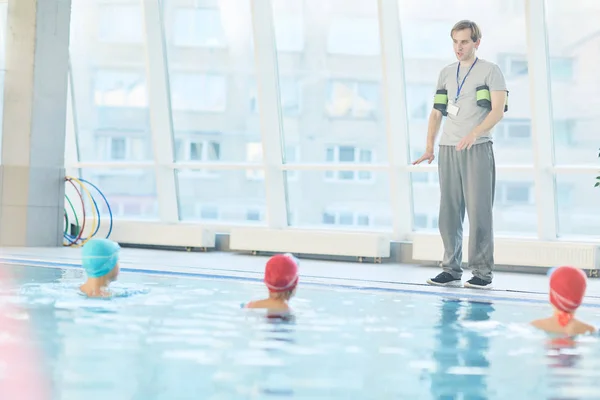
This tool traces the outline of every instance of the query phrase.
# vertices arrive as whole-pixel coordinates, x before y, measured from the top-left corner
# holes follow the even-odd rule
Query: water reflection
[[[458,399],[458,398],[471,400],[486,399],[488,395],[487,380],[488,369],[490,364],[488,359],[489,345],[489,339],[475,326],[471,325],[467,327],[463,324],[464,321],[481,322],[490,320],[494,308],[491,303],[475,301],[465,301],[453,299],[443,299],[441,303],[440,321],[435,325],[435,342],[433,350],[433,357],[436,363],[436,369],[431,375],[431,381],[430,392],[433,399],[444,400]]]
[[[265,338],[266,345],[261,348],[273,358],[286,358],[287,355],[285,350],[288,346],[296,344],[295,333],[295,318],[293,314],[289,313],[282,314],[282,313],[267,312],[266,318],[267,330],[267,334]],[[294,390],[291,384],[291,378],[293,375],[290,366],[287,362],[285,366],[273,368],[263,367],[266,378],[261,384],[260,392],[265,396],[282,397],[294,397]]]
[[[10,273],[11,279],[15,287],[18,287],[24,284],[31,283],[39,284],[44,283],[60,282],[66,274],[66,271],[56,268],[45,268],[26,266],[17,266],[8,264],[0,263],[0,269],[4,270]]]

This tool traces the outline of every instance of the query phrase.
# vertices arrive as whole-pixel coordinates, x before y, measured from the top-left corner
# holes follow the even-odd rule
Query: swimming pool
[[[579,338],[576,342],[549,341],[547,336],[528,327],[528,321],[548,312],[548,306],[535,302],[467,300],[403,291],[362,290],[301,284],[297,297],[291,301],[297,317],[292,321],[266,319],[263,312],[240,309],[240,303],[264,295],[264,287],[258,282],[246,282],[227,279],[197,279],[124,272],[115,287],[133,295],[108,301],[84,299],[75,293],[82,276],[81,270],[19,266],[4,266],[14,274],[16,287],[1,289],[1,299],[21,307],[18,313],[12,311],[6,318],[27,322],[31,335],[19,338],[38,347],[37,362],[49,380],[53,399],[267,399],[271,398],[320,399],[501,399],[594,398],[600,373],[600,341],[594,337]],[[600,322],[600,308],[584,307],[579,314],[593,322]]]

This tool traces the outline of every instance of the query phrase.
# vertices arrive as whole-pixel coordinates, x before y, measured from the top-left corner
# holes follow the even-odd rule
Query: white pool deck
[[[379,290],[447,295],[469,298],[546,301],[547,297],[548,277],[543,274],[532,274],[512,272],[495,272],[493,290],[481,290],[465,288],[446,288],[434,287],[426,284],[426,279],[436,275],[441,269],[429,266],[387,263],[380,264],[300,259],[301,283],[323,286],[327,285],[357,287],[367,290]],[[192,252],[123,248],[121,256],[121,267],[124,273],[134,271],[184,276],[191,278],[216,277],[232,277],[257,281],[261,280],[267,256],[256,256],[226,252]],[[80,248],[0,248],[0,265],[7,268],[11,265],[29,265],[54,268],[80,268]],[[589,279],[585,304],[594,307],[600,307],[600,279]],[[463,281],[470,279],[471,271],[465,271]]]

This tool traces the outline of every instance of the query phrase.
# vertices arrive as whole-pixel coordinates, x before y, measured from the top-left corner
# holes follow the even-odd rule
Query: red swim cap
[[[580,269],[570,266],[561,266],[554,271],[550,277],[550,302],[559,310],[568,313],[573,313],[581,304],[586,290],[587,280],[585,273]]]
[[[298,273],[298,265],[292,254],[279,254],[270,258],[266,263],[264,281],[270,292],[283,292],[293,290],[296,286],[299,280]]]

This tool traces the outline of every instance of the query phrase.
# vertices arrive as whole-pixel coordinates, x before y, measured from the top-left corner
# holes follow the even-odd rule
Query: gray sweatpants
[[[468,150],[457,151],[455,146],[440,145],[438,167],[440,188],[441,194],[439,216],[439,229],[445,249],[442,265],[444,271],[450,273],[456,278],[461,278],[463,272],[461,267],[462,261],[463,224],[465,213],[465,206],[469,219],[469,246],[468,263],[473,272],[474,276],[484,280],[491,281],[493,277],[494,255],[493,226],[493,206],[495,191],[495,161],[491,141],[474,145]]]

